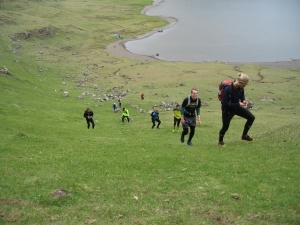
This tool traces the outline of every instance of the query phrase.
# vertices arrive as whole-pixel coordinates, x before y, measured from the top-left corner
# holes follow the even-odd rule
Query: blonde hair
[[[194,90],[195,91],[199,92],[199,89],[195,87],[194,86],[191,90],[191,94]]]
[[[247,75],[243,73],[239,73],[239,75],[237,79],[239,83],[245,84],[245,85],[249,83],[250,79],[249,79],[248,75]]]

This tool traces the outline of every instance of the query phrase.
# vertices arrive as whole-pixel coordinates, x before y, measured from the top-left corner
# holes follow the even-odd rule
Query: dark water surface
[[[158,5],[151,8],[145,14],[150,15],[169,17],[175,17],[178,21],[174,26],[140,40],[129,41],[125,45],[128,51],[136,54],[154,56],[162,60],[171,61],[188,61],[192,62],[209,61],[238,62],[265,62],[288,61],[295,59],[300,59],[300,0],[163,0]]]

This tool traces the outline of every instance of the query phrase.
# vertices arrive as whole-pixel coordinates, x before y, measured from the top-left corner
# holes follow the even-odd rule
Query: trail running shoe
[[[187,145],[192,146],[193,146],[192,142],[187,142]]]
[[[220,141],[222,142],[218,142],[219,147],[220,146],[224,146],[225,145],[224,141]]]
[[[253,141],[253,137],[252,139],[249,135],[244,135],[240,138],[243,140],[249,141]]]

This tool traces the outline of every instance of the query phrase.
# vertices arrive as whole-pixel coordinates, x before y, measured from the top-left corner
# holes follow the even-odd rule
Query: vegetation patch
[[[237,65],[213,62],[199,63],[177,62],[165,62],[138,56],[134,58],[110,54],[106,47],[118,48],[120,41],[156,30],[168,22],[158,17],[149,17],[140,13],[144,6],[153,4],[148,0],[31,1],[4,1],[0,2],[1,11],[0,59],[0,137],[0,224],[162,224],[299,224],[299,160],[299,125],[300,68],[297,63],[253,64],[246,63]],[[239,72],[247,73],[251,80],[245,90],[246,98],[253,103],[252,111],[256,118],[250,133],[254,141],[246,142],[240,139],[245,120],[235,116],[225,137],[226,146],[218,147],[218,133],[221,127],[221,116],[220,103],[217,97],[219,83],[225,79],[235,79]],[[187,97],[194,86],[199,88],[199,95],[203,103],[201,110],[202,126],[197,126],[192,147],[180,142],[181,130],[173,133],[173,107]],[[153,129],[149,112],[155,107],[160,110],[161,129]],[[88,129],[83,114],[87,107],[94,111],[95,129]],[[129,109],[130,122],[122,125],[122,107]],[[119,111],[113,112],[113,103],[117,104]],[[124,38],[119,40],[114,37],[117,32]],[[117,103],[118,97],[122,98],[121,107]],[[144,100],[140,99],[143,92]]]
[[[14,41],[25,39],[36,38],[42,39],[45,38],[50,38],[59,33],[59,29],[52,26],[47,26],[49,27],[44,27],[39,29],[27,30],[21,33],[16,33],[12,35],[11,39]]]

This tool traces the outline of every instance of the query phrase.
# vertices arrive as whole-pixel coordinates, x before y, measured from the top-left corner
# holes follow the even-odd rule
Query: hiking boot
[[[187,145],[192,146],[193,146],[192,142],[187,142]]]
[[[184,137],[181,137],[180,141],[183,143],[184,143]]]
[[[220,146],[224,146],[225,145],[224,141],[219,141],[221,142],[218,142],[219,147]]]
[[[249,135],[244,135],[240,138],[243,140],[249,141],[253,141],[253,137],[252,139]]]

